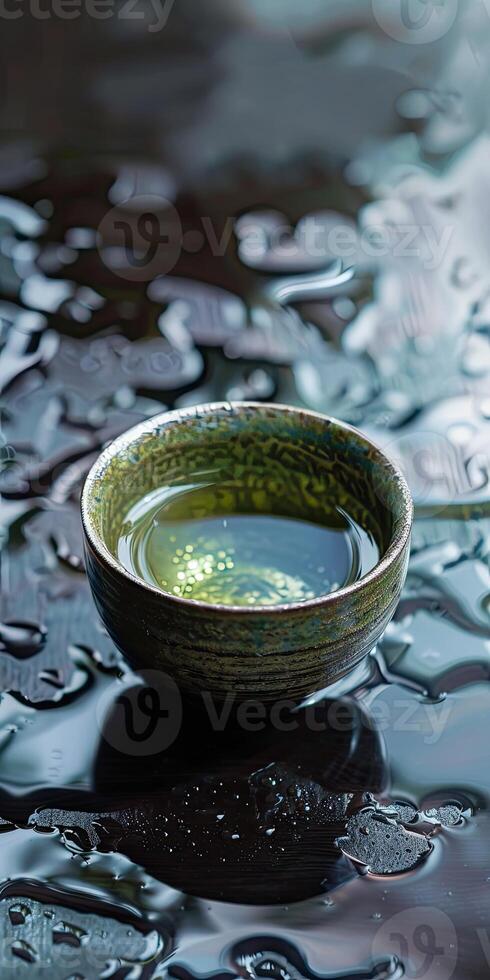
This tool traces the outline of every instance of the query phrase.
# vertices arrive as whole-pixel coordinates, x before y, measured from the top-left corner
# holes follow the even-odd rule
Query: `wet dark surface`
[[[2,565],[0,752],[1,977],[232,979],[427,977],[436,980],[480,978],[490,970],[489,725],[490,710],[489,429],[486,284],[458,287],[459,318],[450,339],[438,338],[438,321],[457,303],[447,288],[431,306],[424,269],[400,259],[344,275],[327,251],[313,257],[300,244],[282,251],[269,234],[282,211],[293,225],[304,215],[331,209],[349,227],[369,192],[348,186],[338,173],[318,176],[275,196],[272,189],[209,195],[204,201],[183,193],[175,201],[187,248],[172,241],[170,208],[161,207],[170,239],[149,262],[139,200],[122,203],[118,212],[139,252],[123,248],[107,210],[125,196],[116,172],[91,169],[86,162],[66,161],[0,200],[1,376],[3,386]],[[180,704],[171,685],[153,676],[138,678],[127,669],[98,622],[83,571],[78,502],[83,479],[101,447],[129,426],[159,410],[221,398],[274,399],[326,411],[366,428],[406,467],[419,506],[407,585],[394,621],[364,670],[277,723],[244,731],[233,708],[214,729],[202,705]],[[210,247],[210,226],[216,241],[235,214],[242,217],[223,250]],[[392,277],[398,304],[409,308],[403,330],[384,285]],[[456,251],[436,273],[440,280],[454,281]],[[437,352],[457,344],[460,354],[454,363]],[[263,246],[252,249],[251,222]],[[211,223],[203,243],[202,215]],[[133,184],[144,194],[145,173]]]

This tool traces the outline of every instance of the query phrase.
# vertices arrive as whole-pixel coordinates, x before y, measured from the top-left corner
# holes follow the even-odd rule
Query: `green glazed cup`
[[[216,403],[163,414],[142,423],[120,436],[100,455],[87,477],[81,500],[87,570],[95,604],[112,639],[135,669],[158,669],[172,676],[183,692],[207,692],[217,701],[232,695],[239,700],[255,698],[267,703],[283,698],[298,700],[342,678],[372,650],[394,613],[406,575],[409,554],[412,513],[411,495],[403,476],[375,445],[353,427],[315,413],[273,404],[249,403]],[[161,486],[185,482],[186,478],[211,467],[226,484],[239,488],[252,478],[259,512],[325,522],[333,505],[340,506],[376,538],[381,557],[373,569],[359,580],[335,592],[298,603],[254,607],[214,605],[163,592],[127,571],[116,558],[118,538],[128,510],[146,494]]]

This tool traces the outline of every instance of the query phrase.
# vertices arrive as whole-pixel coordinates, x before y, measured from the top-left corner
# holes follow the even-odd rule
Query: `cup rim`
[[[304,408],[271,402],[239,401],[217,401],[161,413],[144,420],[120,434],[100,453],[87,474],[81,493],[81,512],[82,526],[87,539],[98,557],[107,563],[114,572],[146,591],[181,608],[215,612],[225,616],[270,617],[286,613],[305,612],[312,609],[333,605],[345,598],[361,592],[372,583],[380,580],[398,556],[403,552],[411,534],[413,515],[413,501],[409,487],[400,469],[387,457],[382,449],[357,428],[334,417]],[[397,527],[384,554],[372,569],[356,581],[332,592],[306,600],[280,604],[245,606],[212,603],[175,595],[149,583],[131,572],[112,554],[95,527],[90,511],[90,501],[95,482],[101,477],[110,460],[145,435],[164,425],[204,416],[223,409],[229,412],[250,409],[262,411],[273,410],[279,413],[306,417],[341,428],[350,432],[371,451],[375,451],[377,458],[391,473],[397,484],[403,506]]]

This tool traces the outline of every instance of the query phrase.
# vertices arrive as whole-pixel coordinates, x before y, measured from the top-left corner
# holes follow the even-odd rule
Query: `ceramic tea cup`
[[[206,692],[218,701],[232,695],[239,701],[254,698],[268,704],[282,698],[298,700],[342,678],[372,650],[393,615],[405,579],[409,555],[412,508],[411,496],[403,476],[378,448],[353,427],[315,413],[279,405],[255,403],[216,403],[163,414],[144,422],[118,437],[99,457],[87,477],[81,500],[87,571],[97,609],[113,641],[135,669],[158,669],[171,675],[184,693]],[[339,513],[347,513],[377,546],[376,562],[365,575],[327,593],[298,601],[248,605],[217,603],[176,594],[128,569],[120,559],[119,544],[133,507],[163,487],[178,488],[192,484],[198,475],[211,473],[224,492],[208,492],[206,516],[225,513],[254,512],[330,526]]]

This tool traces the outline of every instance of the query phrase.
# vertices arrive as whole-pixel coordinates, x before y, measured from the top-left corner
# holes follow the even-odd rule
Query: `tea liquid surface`
[[[368,572],[379,561],[379,550],[372,536],[343,511],[338,508],[334,527],[279,515],[238,513],[205,515],[204,495],[209,495],[209,487],[187,486],[176,488],[163,487],[147,495],[129,510],[118,547],[118,558],[126,568],[145,581],[177,596],[215,604],[246,606],[270,605],[305,601],[327,594],[355,581]]]

